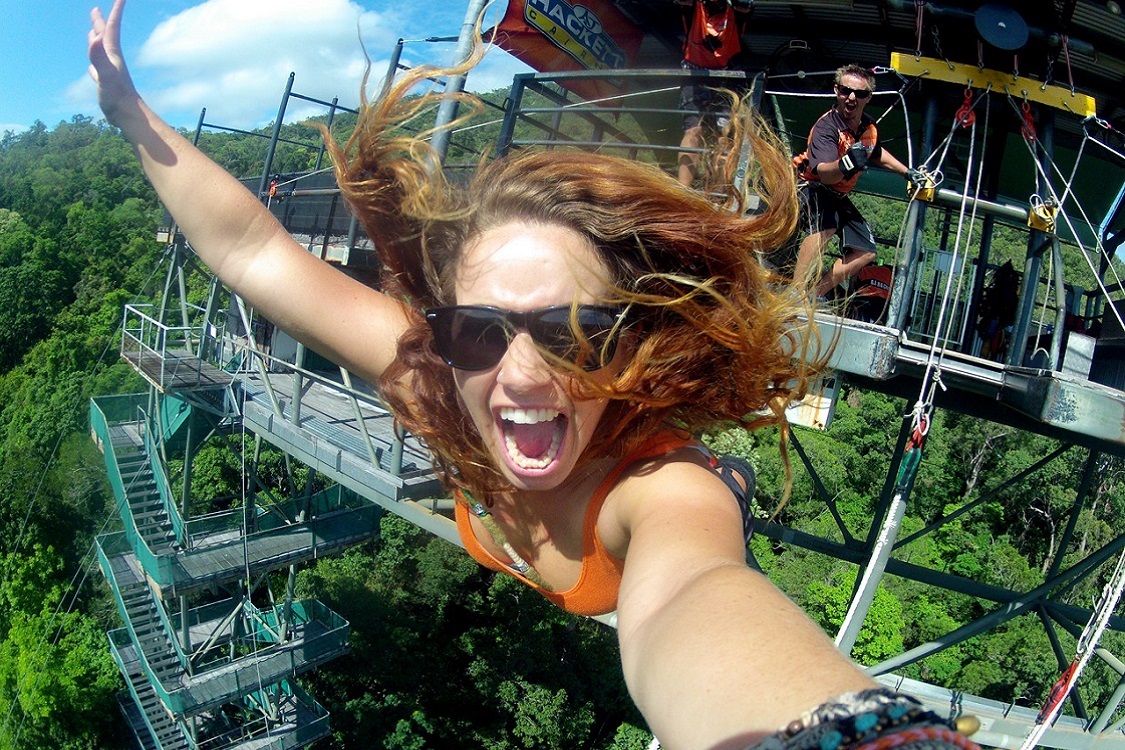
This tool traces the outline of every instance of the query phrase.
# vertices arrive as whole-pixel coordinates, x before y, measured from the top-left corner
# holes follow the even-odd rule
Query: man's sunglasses
[[[480,305],[457,305],[432,308],[424,313],[433,332],[436,350],[445,362],[454,368],[472,371],[490,369],[500,362],[517,331],[527,331],[538,346],[560,359],[574,361],[583,354],[583,362],[575,362],[588,371],[598,370],[613,359],[626,308],[591,305],[561,305],[520,312]]]
[[[840,84],[836,84],[836,90],[839,95],[846,98],[850,95],[854,94],[858,100],[864,100],[868,98],[872,95],[872,91],[865,89],[854,89]]]

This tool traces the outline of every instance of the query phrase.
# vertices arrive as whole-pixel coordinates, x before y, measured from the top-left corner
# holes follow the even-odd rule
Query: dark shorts
[[[827,187],[812,182],[800,182],[798,191],[803,219],[809,232],[814,233],[829,229],[836,230],[845,249],[874,254],[877,250],[875,239],[870,227],[848,196],[842,195]]]
[[[702,79],[698,80],[690,80],[681,87],[679,109],[684,112],[684,130],[702,125],[715,130],[722,130],[728,124],[731,114],[731,99],[727,93],[715,87],[713,83]],[[681,67],[687,70],[704,70],[706,69],[683,60]]]

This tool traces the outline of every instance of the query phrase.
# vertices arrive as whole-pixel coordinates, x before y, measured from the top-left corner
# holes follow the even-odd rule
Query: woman
[[[134,90],[119,47],[123,0],[117,0],[107,20],[94,9],[89,52],[102,110],[133,145],[148,176],[198,254],[225,283],[300,341],[381,386],[403,424],[426,441],[447,484],[465,501],[457,515],[468,547],[480,559],[518,575],[571,610],[589,614],[616,609],[623,668],[630,692],[665,748],[744,748],[788,725],[786,737],[815,738],[830,728],[847,741],[856,712],[866,708],[879,722],[873,733],[907,721],[948,743],[966,743],[902,696],[870,690],[875,684],[841,656],[812,622],[760,575],[747,568],[739,507],[703,452],[681,432],[759,412],[758,421],[774,419],[807,375],[794,357],[798,312],[770,290],[754,252],[781,242],[795,222],[792,178],[786,157],[757,134],[751,138],[771,208],[758,219],[745,219],[691,195],[669,176],[636,164],[587,154],[531,154],[488,164],[465,194],[448,189],[428,167],[432,157],[417,139],[392,137],[390,127],[416,113],[419,103],[402,98],[413,82],[433,71],[419,71],[362,115],[356,133],[345,147],[332,146],[339,184],[388,265],[381,293],[336,272],[298,246],[255,198],[158,118]],[[794,724],[800,713],[842,693],[851,694]]]

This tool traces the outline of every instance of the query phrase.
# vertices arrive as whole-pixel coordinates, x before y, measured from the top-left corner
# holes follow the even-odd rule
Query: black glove
[[[867,168],[868,154],[866,149],[862,143],[855,143],[848,150],[839,160],[839,167],[844,179],[848,179]]]
[[[919,168],[911,168],[906,172],[905,177],[910,184],[917,188],[925,187],[928,180],[928,176],[926,172]]]

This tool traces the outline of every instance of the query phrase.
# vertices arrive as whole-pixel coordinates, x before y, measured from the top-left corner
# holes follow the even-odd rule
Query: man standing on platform
[[[799,175],[799,190],[804,216],[808,217],[812,232],[801,241],[793,276],[799,281],[819,269],[823,252],[832,237],[841,234],[844,253],[818,281],[815,289],[818,297],[824,297],[841,282],[853,277],[876,258],[876,246],[872,230],[848,196],[867,166],[876,165],[906,177],[911,170],[881,146],[875,121],[864,110],[874,90],[875,78],[869,70],[853,64],[840,67],[835,74],[835,106],[818,119],[810,132],[806,151],[793,159]]]

